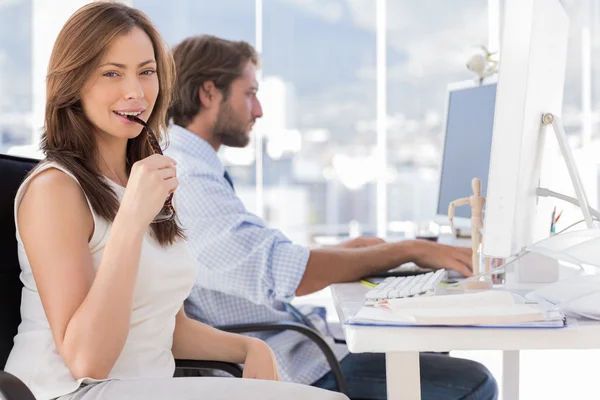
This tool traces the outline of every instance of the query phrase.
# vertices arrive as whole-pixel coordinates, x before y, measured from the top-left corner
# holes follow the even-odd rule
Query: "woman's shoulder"
[[[83,206],[87,208],[87,201],[80,185],[72,173],[66,168],[55,162],[42,161],[30,174],[23,183],[16,197],[17,205],[22,202],[26,198],[36,203],[41,203],[47,206],[53,205],[64,205],[59,208]]]
[[[26,226],[63,226],[67,220],[70,230],[80,230],[91,238],[94,228],[94,219],[87,202],[86,197],[80,185],[68,171],[51,165],[40,165],[38,169],[33,171],[18,191],[15,201],[15,223],[17,227],[17,232],[20,236]]]
[[[68,191],[81,192],[81,188],[77,179],[68,169],[59,163],[54,161],[42,160],[32,171],[21,186],[28,191],[35,190],[41,190],[45,192],[49,195],[56,194],[61,195],[57,192]]]
[[[64,191],[74,190],[81,191],[80,185],[71,174],[64,170],[53,167],[49,167],[35,173],[30,179],[28,183],[29,190],[39,189],[45,191],[48,195],[55,194],[59,195]]]

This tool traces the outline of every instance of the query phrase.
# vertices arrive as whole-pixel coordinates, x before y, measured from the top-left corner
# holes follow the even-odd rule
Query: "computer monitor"
[[[496,79],[491,79],[480,84],[475,80],[456,82],[448,85],[443,154],[440,176],[437,209],[437,219],[441,222],[448,223],[448,209],[450,202],[462,198],[469,197],[472,193],[471,180],[476,177],[482,180],[482,196],[486,194],[494,116],[496,96]],[[468,206],[455,208],[454,223],[459,227],[470,227],[469,221],[471,212]]]
[[[487,256],[498,257],[508,257],[528,245],[549,236],[551,213],[548,202],[540,201],[535,191],[540,185],[548,187],[549,176],[544,175],[545,166],[550,162],[564,162],[547,155],[557,153],[557,141],[552,131],[542,124],[542,117],[546,112],[561,116],[566,65],[569,24],[568,18],[559,0],[506,0],[497,83],[494,121],[484,221],[483,253]]]

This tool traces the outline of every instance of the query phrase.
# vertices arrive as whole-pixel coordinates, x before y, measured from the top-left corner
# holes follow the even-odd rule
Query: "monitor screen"
[[[450,91],[448,102],[445,139],[438,202],[437,215],[447,215],[450,202],[460,198],[469,197],[472,193],[471,180],[476,177],[480,178],[482,182],[482,196],[486,195],[493,126],[496,94],[496,83],[482,86]],[[470,210],[468,206],[455,208],[455,217],[470,218]]]

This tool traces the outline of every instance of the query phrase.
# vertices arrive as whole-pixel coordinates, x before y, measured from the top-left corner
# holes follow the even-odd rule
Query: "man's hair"
[[[222,93],[225,101],[228,96],[232,82],[242,76],[243,70],[249,61],[258,66],[258,55],[255,49],[248,43],[244,41],[231,41],[208,35],[192,36],[186,39],[174,47],[173,52],[177,75],[174,90],[174,100],[168,111],[168,119],[172,118],[174,123],[186,127],[200,111],[202,107],[199,96],[199,92],[205,83],[211,81]]]

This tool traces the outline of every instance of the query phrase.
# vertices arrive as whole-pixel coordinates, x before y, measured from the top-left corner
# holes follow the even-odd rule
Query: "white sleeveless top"
[[[196,271],[193,259],[185,241],[181,240],[167,248],[161,247],[155,239],[151,237],[149,228],[144,237],[137,280],[135,286],[130,331],[123,349],[107,379],[147,378],[172,377],[175,369],[173,356],[171,351],[176,315],[194,284]],[[30,389],[38,400],[48,400],[73,392],[83,383],[97,382],[89,378],[75,380],[56,348],[31,269],[19,232],[16,215],[18,208],[31,179],[36,175],[49,168],[59,169],[77,181],[71,173],[59,164],[53,162],[41,165],[22,183],[15,200],[15,221],[17,228],[18,254],[21,270],[20,278],[24,285],[22,292],[21,314],[22,320],[6,365],[5,370],[19,377]],[[88,200],[94,223],[94,232],[89,244],[95,270],[99,267],[112,224],[101,218],[92,210]],[[126,189],[107,179],[121,200]],[[68,229],[67,225],[56,229]]]

